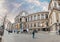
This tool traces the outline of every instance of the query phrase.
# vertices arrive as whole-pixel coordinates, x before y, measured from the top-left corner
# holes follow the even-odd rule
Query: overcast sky
[[[14,17],[19,14],[20,11],[24,11],[23,10],[28,12],[29,13],[34,13],[42,11],[48,11],[48,7],[50,0],[0,0],[0,16],[5,16],[3,15],[7,14],[7,19],[8,17],[10,21],[13,22],[14,22]]]

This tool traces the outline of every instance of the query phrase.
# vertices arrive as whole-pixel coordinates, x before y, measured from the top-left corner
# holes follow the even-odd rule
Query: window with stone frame
[[[38,14],[38,19],[40,19],[40,14]]]
[[[31,26],[32,28],[32,24],[31,22]]]
[[[54,2],[54,7],[56,7],[56,2]]]
[[[29,28],[29,24],[27,24],[27,28]]]
[[[22,21],[21,17],[20,19],[20,23]]]
[[[36,20],[36,15],[34,15],[34,20]]]
[[[31,19],[32,21],[32,17],[31,15]]]
[[[26,17],[26,21],[27,23],[27,19]]]
[[[45,14],[46,20],[48,18],[48,14]]]
[[[46,26],[48,26],[48,22],[46,22]]]
[[[29,22],[29,18],[28,16],[28,20]]]
[[[41,14],[41,19],[44,19],[44,14]]]
[[[36,27],[36,23],[34,23],[34,27]]]
[[[38,22],[38,27],[40,27],[40,22]]]

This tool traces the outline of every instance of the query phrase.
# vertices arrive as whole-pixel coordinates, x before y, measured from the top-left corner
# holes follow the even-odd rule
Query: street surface
[[[52,35],[50,33],[46,32],[38,32],[40,33],[36,33],[34,40],[32,37],[32,34],[26,34],[24,33],[20,34],[22,33],[16,34],[18,33],[13,33],[7,34],[9,33],[6,34],[5,32],[5,34],[2,38],[2,42],[60,42],[60,36],[58,35],[54,35],[56,34]]]

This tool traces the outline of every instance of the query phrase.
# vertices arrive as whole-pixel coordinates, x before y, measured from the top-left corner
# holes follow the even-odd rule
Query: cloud
[[[11,13],[13,13],[17,11],[24,3],[24,2],[20,3],[13,3],[14,8]]]
[[[38,5],[32,5],[28,8],[31,8],[28,10],[29,14],[38,12],[43,11],[48,11],[48,5],[49,3],[45,1],[43,2],[39,2],[42,4]]]
[[[2,15],[5,14],[8,12],[7,9],[6,10],[4,6],[3,8],[4,1],[5,3],[5,0],[0,0],[0,15],[4,16]]]
[[[0,25],[2,25],[3,19],[3,17],[7,11],[3,6],[3,2],[4,4],[5,0],[0,0]]]
[[[43,8],[39,10],[44,11],[48,11],[48,6],[49,2],[45,1],[41,2],[40,0],[27,0],[25,1],[31,4],[34,4],[29,8],[33,10],[33,9],[36,10],[33,8],[37,7],[38,8]]]
[[[14,9],[9,13],[8,18],[8,20],[9,18],[11,22],[11,19],[13,24],[14,20],[15,16],[19,13],[17,12],[19,9],[24,3],[13,3]]]
[[[18,11],[20,7],[25,3],[23,2],[21,3],[11,2],[8,0],[9,1],[6,0],[3,5],[4,5],[4,9],[7,9],[4,11],[8,13],[7,16],[8,14],[7,18],[12,22],[14,22],[14,17],[18,14],[17,10]],[[2,11],[3,11],[3,10],[2,9]]]
[[[23,3],[13,3],[13,6],[17,8],[20,8],[18,7],[22,6]]]
[[[29,3],[30,3],[40,6],[40,4],[39,0],[24,0],[27,1]]]
[[[42,11],[48,11],[48,6],[49,2],[45,1],[41,2],[40,0],[17,0],[19,1],[15,0],[10,0],[12,1],[8,0],[4,1],[4,0],[3,1],[1,0],[0,5],[0,12],[1,14],[0,15],[8,13],[8,16],[9,20],[13,22],[14,21],[14,17],[18,14],[20,14],[18,13],[22,10],[26,10],[27,12],[32,13]],[[3,5],[3,3],[4,3],[4,4]],[[3,6],[4,6],[4,7],[3,8]]]
[[[48,7],[49,3],[45,1],[41,3],[42,10],[40,11],[48,11]]]
[[[31,6],[30,9],[34,9],[35,6]]]

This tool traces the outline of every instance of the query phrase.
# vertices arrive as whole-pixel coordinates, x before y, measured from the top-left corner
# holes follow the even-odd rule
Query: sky
[[[7,17],[13,24],[14,20],[14,19],[16,16],[17,15],[22,11],[25,11],[29,13],[29,14],[38,12],[43,11],[48,11],[48,7],[50,0],[0,0],[0,18],[2,15],[2,17],[7,14]]]

